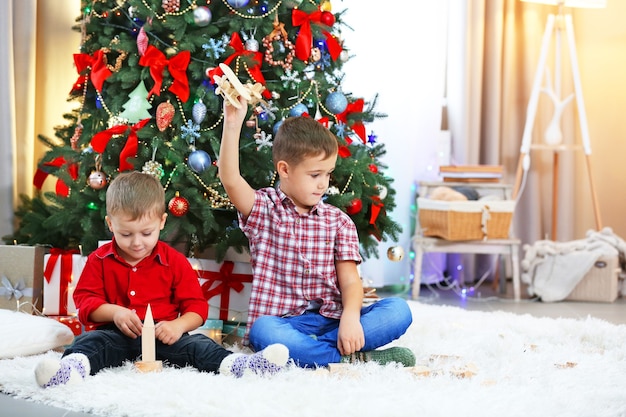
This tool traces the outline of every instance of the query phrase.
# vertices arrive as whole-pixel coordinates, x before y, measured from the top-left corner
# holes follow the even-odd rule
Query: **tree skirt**
[[[137,373],[130,363],[122,367],[103,371],[78,385],[41,390],[35,383],[33,368],[43,355],[0,361],[0,390],[15,397],[73,410],[105,416],[253,416],[257,417],[306,416],[378,417],[383,416],[498,416],[626,416],[626,327],[591,318],[584,320],[540,318],[512,313],[467,311],[456,307],[435,306],[409,301],[415,321],[407,333],[394,345],[409,346],[417,356],[417,367],[410,369],[370,364],[350,365],[331,370],[305,370],[293,367],[271,378],[254,376],[237,379],[185,369],[166,368],[161,373]],[[47,352],[47,356],[61,356],[56,352]]]

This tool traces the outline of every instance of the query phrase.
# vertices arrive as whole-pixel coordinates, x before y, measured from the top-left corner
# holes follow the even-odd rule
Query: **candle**
[[[154,362],[156,357],[155,338],[155,329],[154,322],[151,310],[150,304],[148,304],[142,330],[142,362]]]

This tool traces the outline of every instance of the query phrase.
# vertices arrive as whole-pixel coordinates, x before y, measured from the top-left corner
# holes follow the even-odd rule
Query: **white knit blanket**
[[[524,245],[525,255],[521,263],[521,280],[528,285],[529,295],[539,297],[546,302],[560,301],[566,298],[589,271],[600,257],[605,256],[609,257],[618,256],[622,259],[626,251],[626,243],[609,228],[605,228],[600,231],[589,230],[585,239],[563,242],[557,242],[546,240],[540,240],[531,245]]]

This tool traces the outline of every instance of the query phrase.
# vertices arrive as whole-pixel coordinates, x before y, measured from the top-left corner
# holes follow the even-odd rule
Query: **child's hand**
[[[342,318],[340,321],[337,338],[337,347],[341,354],[342,355],[349,355],[362,349],[365,343],[364,332],[359,320],[350,320]]]
[[[160,321],[155,326],[155,335],[156,339],[167,345],[171,345],[178,341],[184,332],[184,330],[177,325],[175,321]]]
[[[120,308],[115,311],[113,317],[113,321],[120,331],[127,336],[134,339],[141,335],[142,331],[143,324],[142,322],[134,310],[132,310],[125,308]]]
[[[223,109],[224,115],[224,125],[231,125],[235,127],[240,128],[243,123],[248,110],[248,101],[239,95],[238,99],[241,106],[238,108],[230,104],[225,100],[224,101]]]

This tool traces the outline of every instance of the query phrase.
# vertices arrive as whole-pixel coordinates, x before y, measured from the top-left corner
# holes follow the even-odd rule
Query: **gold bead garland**
[[[180,163],[171,172],[165,185],[163,186],[166,191],[171,183],[171,181],[173,176],[177,169],[181,166],[188,170],[209,194],[206,198],[209,202],[211,208],[227,209],[231,210],[235,208],[234,207],[231,202],[229,198],[221,195],[216,189],[211,186],[205,184],[203,180],[192,170],[185,164]]]
[[[180,99],[179,99],[177,95],[176,98],[181,115],[183,120],[183,124],[186,125],[187,123],[187,119],[184,112],[182,103]],[[216,122],[211,126],[203,129],[200,129],[200,131],[204,132],[213,130],[214,129],[220,124],[223,118],[223,114],[220,114],[220,116]]]
[[[97,13],[93,8],[93,6],[90,9],[90,15],[92,15],[98,18],[105,18],[107,17],[109,13],[118,11],[122,8],[122,4],[118,4],[118,5],[109,10],[104,12],[101,14]],[[93,5],[93,1],[92,4]]]
[[[109,117],[111,118],[115,117],[111,111],[106,104],[100,92],[96,90],[96,93],[101,103],[103,108]]]
[[[249,19],[262,19],[270,15],[277,10],[282,2],[282,0],[279,0],[276,5],[269,10],[265,13],[260,15],[245,15],[240,12],[234,8],[229,4],[227,0],[222,0],[222,1],[226,7],[230,9],[231,12],[238,16],[242,18]]]

